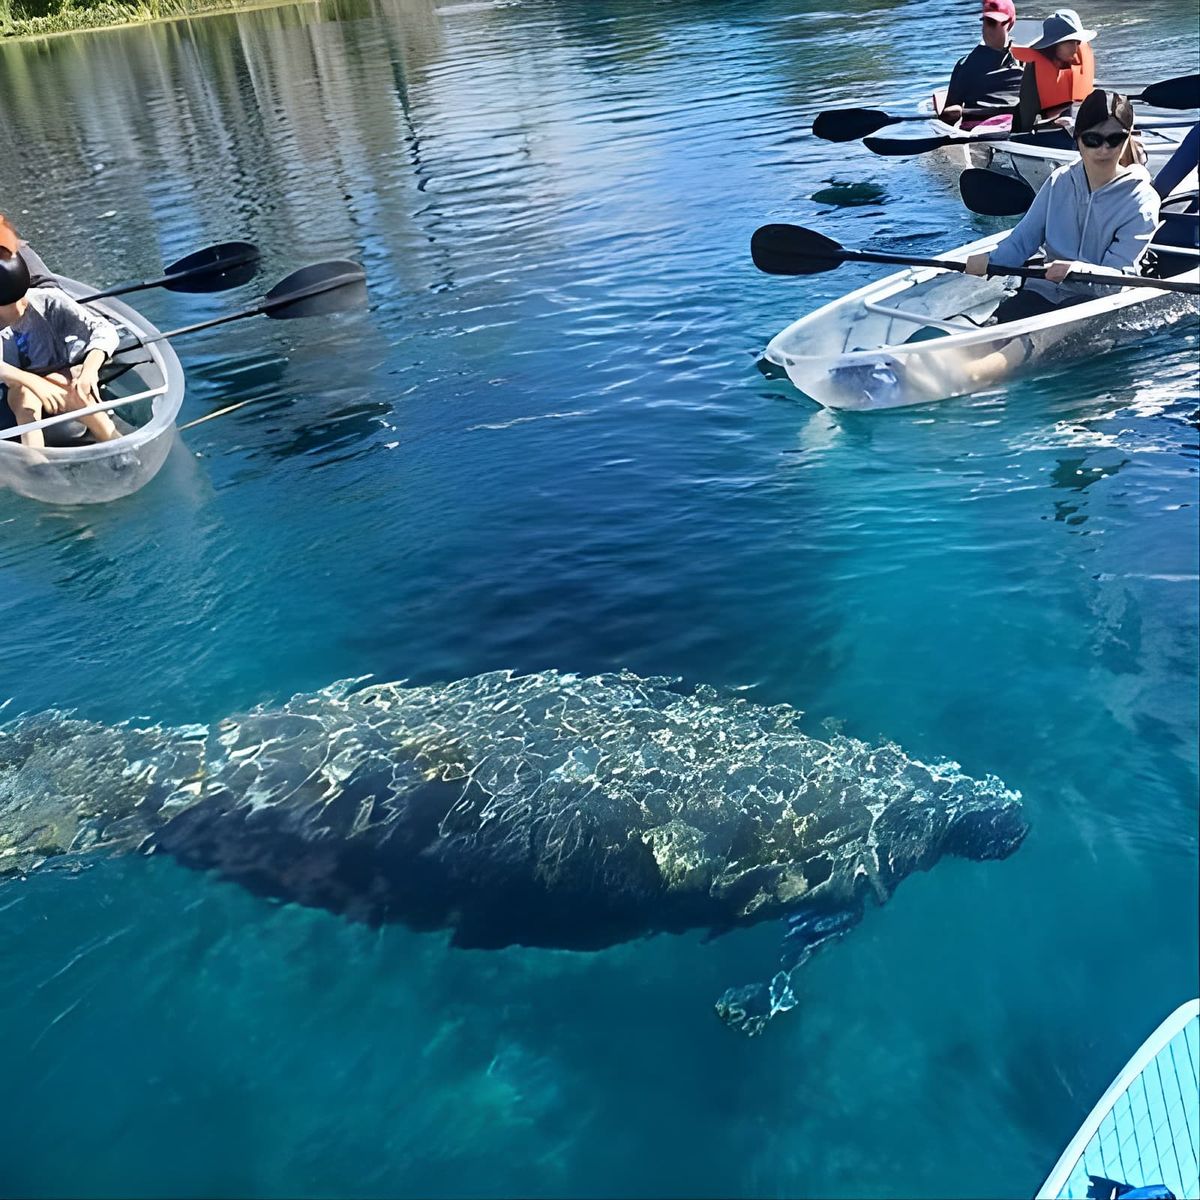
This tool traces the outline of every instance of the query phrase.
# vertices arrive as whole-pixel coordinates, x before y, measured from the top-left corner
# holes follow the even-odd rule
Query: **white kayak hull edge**
[[[136,425],[130,432],[109,442],[47,447],[33,454],[13,438],[0,440],[0,485],[39,502],[71,505],[109,502],[137,491],[158,474],[177,436],[175,427],[185,391],[185,373],[172,347],[165,340],[143,347],[140,353],[149,360],[130,368],[110,390],[122,396],[153,390],[161,393],[126,409],[117,408],[113,415]],[[131,333],[144,338],[159,334],[159,330],[132,307],[117,298],[106,298],[91,303],[90,307],[118,325],[122,334]],[[79,297],[95,292],[95,288],[60,275],[55,283],[72,296]]]
[[[1149,288],[1124,288],[1070,307],[984,329],[970,323],[987,319],[1006,292],[1003,278],[986,279],[917,266],[900,271],[866,285],[793,322],[770,341],[762,357],[785,371],[795,387],[826,408],[866,412],[926,404],[995,387],[1018,374],[1027,374],[1052,353],[1055,363],[1084,355],[1093,355],[1197,311],[1196,298]],[[961,262],[975,252],[991,252],[1009,233],[1002,230],[939,256]],[[906,341],[920,330],[931,333],[938,335],[923,341]],[[1195,281],[1200,275],[1192,268],[1174,279]]]

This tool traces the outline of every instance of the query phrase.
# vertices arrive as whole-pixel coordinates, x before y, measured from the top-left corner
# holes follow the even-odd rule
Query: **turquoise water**
[[[931,165],[812,142],[803,126],[821,106],[912,102],[946,74],[975,31],[968,4],[629,3],[625,0],[446,4],[395,2],[283,8],[0,49],[0,113],[19,154],[0,161],[0,203],[53,266],[99,283],[140,277],[209,242],[247,237],[265,248],[261,284],[212,298],[148,293],[138,304],[165,329],[232,309],[305,261],[350,255],[367,265],[371,310],[322,323],[248,321],[178,341],[190,377],[184,420],[251,396],[254,404],[189,431],[153,485],[104,509],[49,509],[0,493],[5,712],[71,707],[96,720],[204,721],[356,675],[433,684],[499,668],[676,676],[803,708],[811,733],[833,718],[849,733],[994,774],[1023,793],[1034,832],[1005,863],[941,862],[803,970],[799,1008],[749,1042],[715,1020],[711,1002],[776,959],[778,929],[651,939],[596,953],[452,950],[443,936],[354,927],[323,912],[270,904],[163,859],[117,859],[0,886],[0,1191],[10,1195],[1031,1195],[1121,1062],[1197,984],[1198,338],[1194,323],[982,395],[907,413],[834,416],[756,371],[758,351],[787,321],[878,273],[865,265],[797,281],[759,276],[746,251],[757,224],[793,219],[851,244],[926,254],[988,231]],[[1102,77],[1143,84],[1196,68],[1194,4],[1092,4]],[[841,208],[809,198],[840,181],[882,188],[878,204]]]

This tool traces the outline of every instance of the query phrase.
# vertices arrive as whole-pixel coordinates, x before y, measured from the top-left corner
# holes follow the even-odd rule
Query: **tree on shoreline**
[[[246,0],[0,0],[0,38],[43,35],[94,28],[138,23],[165,18],[182,17],[226,9],[230,10],[245,6]]]

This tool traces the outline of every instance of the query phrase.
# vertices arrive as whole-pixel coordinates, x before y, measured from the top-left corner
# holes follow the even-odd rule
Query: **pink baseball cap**
[[[983,18],[997,21],[1016,22],[1016,10],[1013,0],[983,0],[982,9]]]

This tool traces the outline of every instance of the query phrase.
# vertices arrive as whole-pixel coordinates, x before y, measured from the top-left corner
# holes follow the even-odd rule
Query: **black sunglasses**
[[[1131,134],[1127,132],[1114,133],[1106,135],[1090,131],[1077,135],[1083,146],[1094,149],[1106,145],[1111,148],[1116,148],[1122,145]]]

